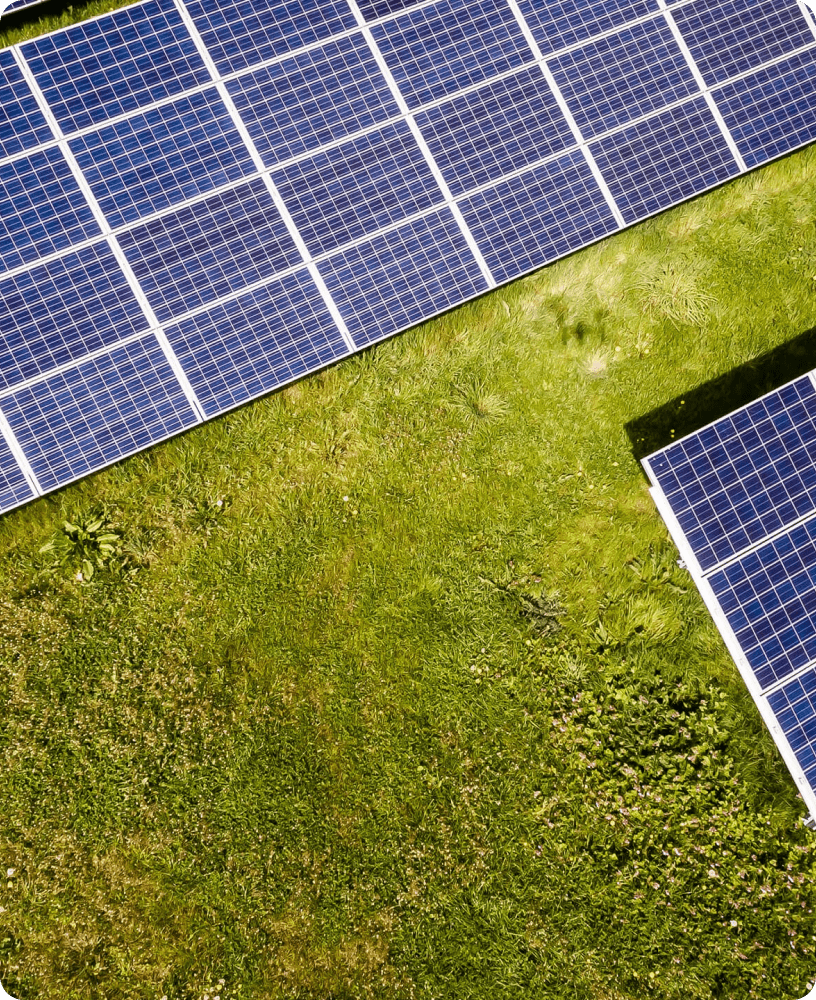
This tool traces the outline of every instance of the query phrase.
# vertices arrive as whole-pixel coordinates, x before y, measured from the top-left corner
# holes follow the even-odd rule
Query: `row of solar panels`
[[[816,537],[816,373],[810,373],[643,460],[651,481],[654,499],[811,812],[816,817]]]
[[[0,53],[0,510],[13,507],[529,271],[816,137],[816,26],[794,0],[620,0],[556,4],[533,0],[439,0],[417,3],[268,0],[148,0]]]

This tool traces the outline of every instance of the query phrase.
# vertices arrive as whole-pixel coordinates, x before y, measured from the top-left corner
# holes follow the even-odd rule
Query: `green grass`
[[[816,974],[813,836],[802,828],[803,805],[652,505],[626,431],[638,418],[816,327],[816,149],[785,159],[286,389],[5,517],[0,523],[0,690],[3,704],[0,830],[0,979],[19,1000],[265,998],[552,998],[580,1000],[801,997]],[[68,520],[88,522],[99,513],[120,539],[89,583],[76,580],[77,566],[40,550]]]

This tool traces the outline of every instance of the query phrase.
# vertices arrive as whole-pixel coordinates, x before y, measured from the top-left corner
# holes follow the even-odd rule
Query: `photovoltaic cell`
[[[707,84],[712,86],[813,41],[814,37],[799,7],[788,0],[696,0],[691,4],[679,7],[673,15],[688,47]]]
[[[561,151],[574,143],[574,137],[540,69],[536,67],[495,82],[417,114],[416,121],[452,193],[458,195]]]
[[[762,69],[747,77],[724,86],[714,93],[715,100],[748,166],[756,166],[816,138],[816,51],[810,49],[772,67]]]
[[[187,0],[186,5],[221,75],[241,70],[253,64],[265,61],[354,27],[356,20],[344,0],[239,0],[219,0],[218,5],[204,0]]]
[[[691,71],[666,22],[653,20],[631,27],[553,59],[550,64],[556,81],[584,137],[589,138],[699,91]]]
[[[617,223],[582,153],[578,150],[462,200],[462,214],[497,281],[508,281],[547,261],[567,253],[615,230]]]
[[[139,282],[160,322],[165,322],[303,262],[302,258],[286,228],[263,180],[255,179],[245,185],[182,208],[122,234],[120,242]]]
[[[428,164],[407,125],[402,121],[319,153],[310,159],[298,161],[271,174],[306,244],[313,255],[325,253],[344,243],[353,241],[431,206],[443,197]]]
[[[0,509],[7,510],[34,498],[34,494],[4,439],[0,435]]]
[[[626,223],[632,223],[726,180],[739,172],[739,168],[718,125],[704,99],[700,97],[696,101],[678,106],[598,140],[590,148]]]
[[[21,50],[63,131],[69,133],[141,107],[208,81],[209,76],[172,0],[145,0],[145,2],[114,11],[106,17],[85,22],[23,44]]]
[[[816,659],[816,519],[812,519],[795,527],[711,575],[709,582],[761,688],[765,689]]]
[[[400,12],[417,4],[420,0],[364,0],[358,4],[366,20],[370,21],[396,13]]]
[[[95,359],[89,360],[0,400],[0,406],[43,488],[52,489],[166,438],[194,424],[196,419],[163,353],[152,335],[144,339],[127,344]]]
[[[304,270],[200,313],[167,330],[168,338],[208,416],[213,416],[307,373],[323,367],[349,352],[309,275]]]
[[[356,34],[328,43],[320,49],[303,52],[292,58],[230,81],[228,89],[264,162],[270,166],[377,124],[399,114],[399,108],[362,35]]]
[[[649,457],[649,465],[703,571],[756,544],[790,523],[816,510],[816,390],[807,375]]]
[[[100,234],[99,226],[64,157],[58,148],[52,147],[0,165],[0,272],[12,269]]]
[[[146,327],[146,320],[124,275],[106,243],[81,249],[17,275],[0,280],[0,390],[46,372],[140,331]]]
[[[501,0],[441,0],[437,4],[406,11],[403,16],[373,27],[372,33],[409,107],[415,108],[532,60],[532,53],[510,8]]]
[[[769,694],[768,701],[807,779],[812,787],[816,787],[816,670],[808,670],[776,691]]]
[[[519,0],[519,6],[543,54],[548,54],[619,26],[625,23],[659,10],[656,0]]]
[[[10,50],[0,50],[0,158],[13,155],[52,139],[52,133]]]
[[[439,212],[434,212],[349,249],[341,251],[320,264],[319,269],[347,325],[357,347],[359,348],[423,320],[487,289],[486,281],[450,210],[446,208]]]
[[[70,146],[111,226],[115,228],[189,199],[255,172],[252,160],[223,102],[214,89],[209,88],[70,140]]]

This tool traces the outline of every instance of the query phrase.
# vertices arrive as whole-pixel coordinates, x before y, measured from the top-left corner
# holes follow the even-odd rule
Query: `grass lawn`
[[[816,148],[808,149],[555,264],[304,381],[0,519],[0,689],[3,774],[0,795],[0,979],[15,998],[197,1000],[404,998],[608,1000],[801,997],[816,974],[816,853],[795,788],[653,506],[631,445],[718,414],[816,363]],[[92,579],[79,581],[62,526],[99,516],[113,527]],[[700,394],[700,386],[791,342],[771,360]],[[53,27],[17,18],[0,44]]]

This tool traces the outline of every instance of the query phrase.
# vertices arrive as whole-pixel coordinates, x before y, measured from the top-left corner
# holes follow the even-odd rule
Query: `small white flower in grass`
[[[9,877],[10,878],[14,876],[15,872],[16,869],[12,868],[8,868],[7,871],[7,877]]]
[[[216,502],[216,506],[221,507],[223,506],[223,500],[219,499]]]
[[[735,928],[738,926],[737,921],[732,919],[730,922],[730,926],[733,928]]]
[[[83,575],[81,571],[78,571],[76,575],[76,579],[81,582],[83,579]]]
[[[342,498],[343,503],[348,502],[349,498],[346,494]]]

